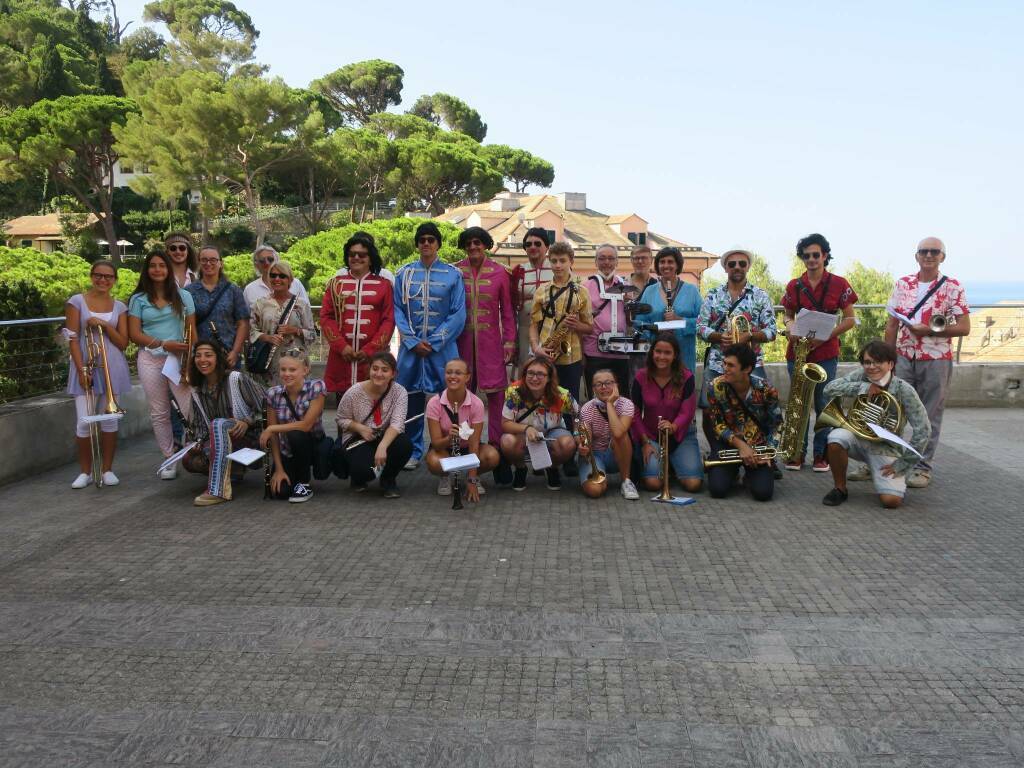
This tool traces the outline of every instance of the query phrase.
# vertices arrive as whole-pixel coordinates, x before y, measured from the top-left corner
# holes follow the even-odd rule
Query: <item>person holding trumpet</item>
[[[617,472],[621,475],[621,495],[628,500],[639,500],[639,494],[630,476],[633,453],[630,431],[635,409],[631,400],[620,395],[616,375],[612,369],[599,369],[594,374],[589,386],[596,396],[581,407],[579,421],[579,477],[582,493],[591,498],[598,498],[604,495],[608,489],[607,474]]]
[[[116,397],[131,390],[129,368],[123,352],[128,343],[127,306],[110,295],[118,277],[113,264],[109,259],[93,262],[90,272],[91,288],[69,298],[65,306],[65,335],[69,338],[72,364],[69,368],[67,392],[74,396],[76,409],[76,437],[80,473],[72,483],[74,489],[85,488],[98,473],[103,485],[117,485],[119,480],[112,470],[117,441],[118,418],[103,419],[97,426],[84,422],[84,418],[117,407]],[[93,461],[99,455],[102,467],[95,467]]]
[[[445,373],[446,390],[428,400],[425,414],[429,434],[430,446],[425,458],[427,467],[431,474],[439,476],[438,495],[448,496],[453,493],[452,477],[441,468],[441,460],[453,455],[453,446],[457,446],[460,455],[476,454],[481,466],[467,470],[465,497],[469,502],[476,502],[485,491],[479,480],[479,475],[492,470],[498,465],[500,457],[498,451],[493,445],[481,442],[485,417],[485,410],[482,399],[468,389],[470,374],[468,363],[459,357],[446,362]],[[472,430],[467,438],[461,431],[462,425],[467,425]]]
[[[769,501],[774,491],[773,461],[776,432],[783,421],[778,392],[765,380],[751,375],[756,359],[753,351],[748,344],[731,344],[723,352],[723,374],[712,383],[708,390],[709,414],[715,438],[710,459],[707,463],[709,492],[713,498],[724,498],[733,486],[741,465],[744,469],[745,484],[755,501]]]

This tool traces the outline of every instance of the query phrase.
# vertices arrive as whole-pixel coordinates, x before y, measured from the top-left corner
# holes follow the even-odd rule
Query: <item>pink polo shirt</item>
[[[451,408],[451,404],[448,399],[447,388],[441,394],[432,396],[427,404],[425,412],[426,418],[437,421],[443,434],[448,434],[452,428],[451,420],[444,406]],[[481,399],[471,392],[467,392],[466,398],[460,406],[457,415],[459,423],[467,422],[472,426],[483,423],[485,419],[485,408]],[[467,441],[462,441],[464,445]]]

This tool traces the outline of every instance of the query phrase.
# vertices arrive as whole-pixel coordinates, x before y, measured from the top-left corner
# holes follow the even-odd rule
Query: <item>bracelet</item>
[[[471,484],[472,485],[478,485],[479,483],[479,477],[467,477],[466,479],[467,483]]]

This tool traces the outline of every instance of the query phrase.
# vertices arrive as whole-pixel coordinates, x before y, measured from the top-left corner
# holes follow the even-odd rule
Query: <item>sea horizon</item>
[[[984,281],[960,280],[967,294],[968,304],[993,304],[1001,302],[1015,302],[1024,303],[1024,281]]]

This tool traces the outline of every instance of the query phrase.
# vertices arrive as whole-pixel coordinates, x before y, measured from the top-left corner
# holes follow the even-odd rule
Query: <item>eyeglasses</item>
[[[727,268],[746,268],[748,265],[746,261],[727,261]]]
[[[434,236],[422,236],[417,240],[417,244],[432,244],[438,241]]]
[[[861,362],[862,366],[866,368],[875,367],[879,367],[885,364],[881,361],[876,361],[868,359],[863,359]]]
[[[920,249],[916,252],[918,256],[926,257],[928,256],[937,257],[943,253],[941,249]]]
[[[799,259],[803,261],[807,261],[812,259],[823,258],[825,254],[817,253],[802,253],[798,255]]]
[[[171,244],[166,246],[166,250],[169,252],[180,251],[188,252],[188,246],[184,244]]]
[[[92,273],[91,276],[94,279],[104,280],[108,280],[112,281],[116,279],[116,275],[108,273]]]
[[[217,257],[207,257],[205,258],[201,258],[199,261],[200,264],[216,264],[221,260]]]
[[[524,241],[524,248],[530,248],[534,247],[539,248],[545,245],[544,241],[535,240],[531,241]]]
[[[547,378],[549,374],[545,371],[528,371],[524,374],[526,378]]]
[[[615,381],[597,381],[592,385],[596,388],[604,388],[611,387],[615,385]]]
[[[268,277],[273,280],[274,279],[281,279],[279,280],[292,279],[288,275],[281,273],[269,273]]]

